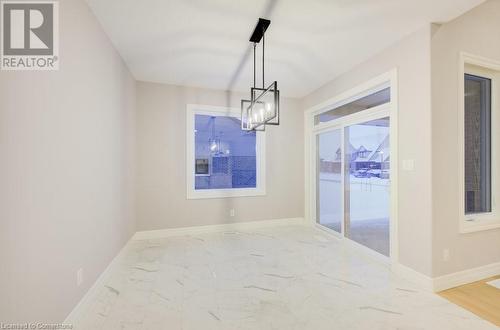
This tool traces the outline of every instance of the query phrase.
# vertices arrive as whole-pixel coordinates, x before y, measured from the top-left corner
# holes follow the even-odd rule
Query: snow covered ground
[[[350,198],[350,220],[354,222],[374,219],[389,218],[390,214],[390,179],[381,179],[377,177],[365,178],[357,178],[350,174],[349,194]],[[320,218],[324,223],[341,222],[341,196],[342,190],[340,174],[322,173],[320,175],[319,193],[320,207]]]
[[[350,175],[349,180],[350,181],[348,193],[350,198],[350,209],[346,211],[350,220],[349,227],[346,231],[349,238],[389,257],[389,227],[390,205],[390,181],[387,179],[381,179],[377,177],[365,178],[357,178],[353,175]],[[338,232],[341,232],[342,214],[341,212],[342,208],[341,200],[342,188],[340,174],[321,173],[319,190],[320,208],[320,223]]]

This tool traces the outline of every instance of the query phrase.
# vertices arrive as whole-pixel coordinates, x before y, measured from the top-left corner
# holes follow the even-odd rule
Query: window
[[[465,74],[465,79],[464,119],[465,123],[464,128],[465,157],[464,161],[465,175],[465,213],[468,214],[491,212],[491,120],[491,79],[474,75]]]
[[[334,108],[334,109],[324,112],[315,116],[314,120],[316,125],[327,122],[346,116],[365,110],[377,107],[384,104],[388,104],[391,100],[390,93],[391,95],[390,87],[387,87],[371,93],[367,95],[356,99],[352,101]]]
[[[461,53],[461,80],[460,84],[461,102],[459,109],[461,121],[459,138],[461,146],[460,151],[459,177],[460,199],[460,229],[462,233],[491,229],[500,227],[500,218],[496,206],[496,197],[500,192],[499,188],[496,183],[499,176],[499,167],[496,161],[497,157],[496,147],[498,142],[498,136],[495,132],[498,118],[498,106],[496,98],[500,93],[499,85],[500,71],[500,63],[471,55]]]
[[[241,130],[240,113],[238,109],[234,109],[194,105],[189,105],[187,113],[187,174],[187,192],[188,198],[213,198],[247,196],[265,195],[263,165],[265,132],[250,132]]]

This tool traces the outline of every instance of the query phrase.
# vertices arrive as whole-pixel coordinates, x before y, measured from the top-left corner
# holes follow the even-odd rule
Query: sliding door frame
[[[317,224],[318,218],[317,210],[319,203],[318,198],[319,185],[317,184],[319,177],[318,141],[321,134],[339,130],[341,138],[340,142],[341,156],[341,167],[340,172],[341,176],[340,184],[343,191],[345,180],[344,171],[345,167],[344,142],[344,132],[345,126],[336,120],[329,125],[313,131],[312,143],[310,147],[314,161],[314,165],[312,169],[313,173],[312,174],[314,178],[312,185],[311,197],[315,204],[311,211],[312,221]],[[344,212],[345,199],[344,198],[344,194],[342,191],[341,198],[341,213],[342,217],[341,222],[341,231],[340,233],[334,230],[328,230],[339,238],[343,238],[345,229]]]
[[[340,239],[345,240],[369,254],[381,260],[388,260],[392,263],[397,263],[399,258],[398,247],[398,168],[399,161],[398,152],[398,135],[397,131],[398,125],[398,92],[397,69],[389,71],[329,100],[311,108],[305,112],[305,216],[307,221],[313,225],[332,233]],[[385,117],[389,117],[390,121],[390,254],[389,258],[373,250],[345,237],[345,218],[344,214],[345,202],[345,193],[342,193],[342,213],[341,234],[317,223],[317,177],[318,173],[317,150],[317,138],[320,134],[341,128],[342,163],[341,168],[341,184],[344,191],[345,175],[345,150],[344,131],[346,127],[356,124]],[[387,87],[390,87],[391,101],[385,104],[337,119],[315,125],[314,120],[315,116]]]

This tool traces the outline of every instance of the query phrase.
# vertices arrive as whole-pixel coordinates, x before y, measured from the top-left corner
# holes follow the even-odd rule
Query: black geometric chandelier
[[[279,92],[276,80],[266,88],[265,83],[265,33],[271,22],[272,21],[260,17],[249,41],[253,43],[253,86],[251,90],[250,100],[241,100],[241,129],[247,131],[264,131],[267,125],[279,125],[280,121],[279,116]],[[262,88],[256,87],[256,46],[262,39]]]

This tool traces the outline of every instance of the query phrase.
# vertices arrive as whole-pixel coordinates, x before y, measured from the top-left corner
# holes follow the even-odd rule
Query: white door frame
[[[304,129],[305,149],[305,219],[316,227],[316,138],[317,134],[336,129],[343,129],[350,125],[385,117],[390,117],[390,164],[391,178],[390,187],[391,191],[390,212],[390,263],[397,263],[399,259],[398,240],[398,175],[399,171],[398,138],[398,77],[397,68],[372,79],[305,111],[305,125]],[[319,114],[348,103],[386,87],[390,87],[391,101],[387,104],[343,117],[341,121],[337,120],[314,125],[314,117]],[[381,254],[347,239],[350,243],[361,248],[371,255],[382,256]],[[342,240],[346,237],[331,230],[329,230]],[[342,232],[344,232],[344,221],[342,221]],[[344,172],[344,162],[342,162],[342,173]],[[342,185],[344,179],[342,174]],[[340,142],[344,145],[344,141]],[[342,200],[342,208],[344,204]]]
[[[318,175],[318,171],[317,146],[318,138],[320,134],[339,130],[341,138],[340,142],[342,155],[341,158],[341,179],[340,184],[344,190],[345,177],[344,176],[345,163],[344,158],[344,136],[343,131],[345,127],[342,123],[335,119],[329,126],[311,131],[311,143],[309,147],[311,151],[312,163],[311,172],[311,201],[312,203],[310,211],[310,217],[305,218],[310,219],[316,226],[317,212],[317,207],[318,203],[317,198],[318,187],[317,183]],[[342,216],[341,227],[341,232],[339,233],[326,227],[322,226],[321,229],[325,228],[336,237],[343,238],[345,230],[345,222],[343,217],[344,213],[344,192],[341,195],[341,212]]]

